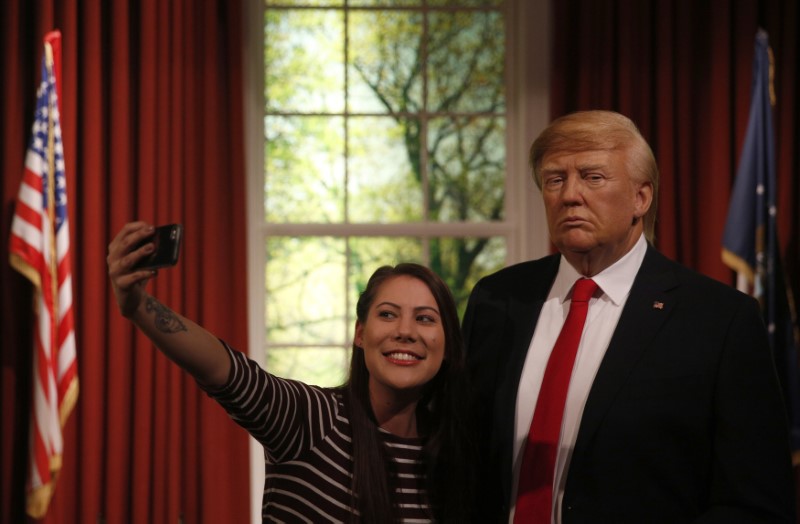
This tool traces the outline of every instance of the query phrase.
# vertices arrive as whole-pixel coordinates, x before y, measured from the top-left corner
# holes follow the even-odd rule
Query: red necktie
[[[577,350],[581,337],[588,309],[588,302],[598,286],[593,280],[582,278],[575,283],[568,315],[548,360],[524,451],[519,477],[518,490],[514,521],[515,524],[551,524],[554,471],[565,402]]]

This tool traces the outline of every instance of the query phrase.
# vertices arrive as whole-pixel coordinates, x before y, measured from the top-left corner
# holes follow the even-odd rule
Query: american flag
[[[78,395],[77,367],[74,328],[69,226],[67,212],[67,190],[54,61],[54,50],[60,50],[60,33],[54,32],[46,37],[32,133],[25,160],[25,167],[13,218],[9,249],[11,265],[33,283],[36,314],[33,345],[33,388],[29,440],[30,455],[26,488],[28,514],[37,519],[45,515],[54,489],[57,475],[60,469],[63,450],[62,428],[74,406]]]

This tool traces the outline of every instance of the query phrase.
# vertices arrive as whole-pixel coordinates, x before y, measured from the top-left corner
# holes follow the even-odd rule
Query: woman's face
[[[364,322],[357,322],[354,336],[355,345],[362,348],[369,373],[370,391],[374,401],[390,401],[399,397],[407,398],[409,393],[419,396],[424,386],[438,373],[444,357],[445,349],[444,327],[436,301],[426,284],[417,278],[405,275],[399,275],[388,279],[379,286]]]

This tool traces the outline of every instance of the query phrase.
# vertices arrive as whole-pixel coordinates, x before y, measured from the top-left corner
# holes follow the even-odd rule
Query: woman
[[[170,310],[144,291],[145,284],[155,273],[151,270],[132,270],[136,262],[153,252],[154,244],[146,241],[153,233],[153,227],[140,221],[125,225],[110,245],[107,260],[110,278],[121,313],[143,331],[164,354],[194,376],[200,386],[226,409],[233,419],[265,446],[267,467],[262,514],[263,520],[364,522],[423,521],[466,522],[471,485],[471,434],[466,425],[463,347],[455,305],[448,287],[431,270],[413,263],[377,269],[358,302],[349,379],[339,388],[322,388],[275,377],[198,325]]]

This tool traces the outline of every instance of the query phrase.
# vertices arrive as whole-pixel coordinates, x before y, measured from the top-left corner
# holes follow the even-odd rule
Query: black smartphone
[[[137,249],[146,243],[153,242],[155,246],[154,252],[140,260],[133,266],[133,270],[148,269],[155,269],[172,266],[176,264],[178,260],[182,238],[183,228],[181,224],[170,224],[156,227],[153,236],[146,238],[133,249]]]

